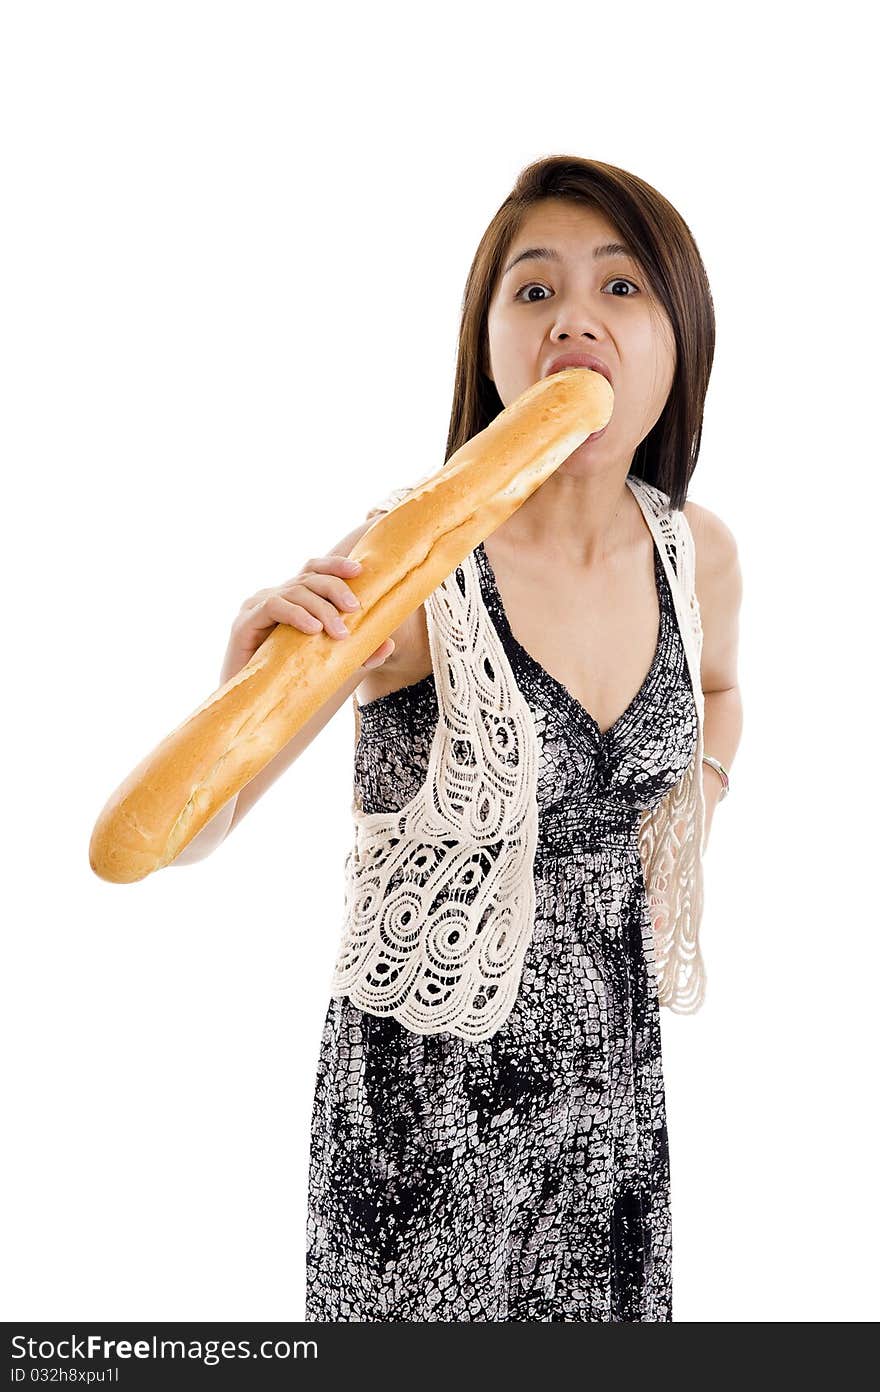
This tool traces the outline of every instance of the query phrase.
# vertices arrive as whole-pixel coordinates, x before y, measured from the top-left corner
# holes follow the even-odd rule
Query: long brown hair
[[[635,450],[630,471],[669,494],[671,508],[682,508],[699,453],[705,399],[714,355],[715,318],[708,278],[694,238],[680,214],[656,189],[635,175],[614,166],[574,156],[552,156],[530,164],[520,174],[483,235],[470,268],[465,287],[446,459],[493,420],[504,407],[494,384],[482,369],[488,361],[488,312],[497,279],[527,210],[546,198],[564,199],[602,211],[620,235],[670,319],[676,342],[676,367],[669,395],[660,418]]]

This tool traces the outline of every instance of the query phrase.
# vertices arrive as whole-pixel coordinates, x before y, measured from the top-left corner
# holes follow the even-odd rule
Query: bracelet
[[[729,777],[727,772],[718,759],[708,755],[703,755],[703,762],[709,764],[718,773],[722,780],[722,791],[718,798],[719,802],[723,800],[728,794],[729,790]]]

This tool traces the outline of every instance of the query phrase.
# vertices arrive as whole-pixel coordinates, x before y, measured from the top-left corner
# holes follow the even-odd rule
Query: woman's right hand
[[[341,639],[349,635],[339,612],[352,613],[361,607],[345,580],[360,573],[360,564],[343,555],[331,555],[310,559],[301,572],[280,586],[262,590],[245,600],[232,626],[221,678],[222,685],[243,668],[278,624],[285,623],[305,633],[316,633],[324,629],[330,636]],[[381,666],[394,650],[394,640],[388,637],[362,664],[365,670]]]

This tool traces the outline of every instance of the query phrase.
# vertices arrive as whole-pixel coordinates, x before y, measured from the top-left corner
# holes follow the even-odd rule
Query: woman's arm
[[[730,530],[718,516],[707,509],[689,502],[683,507],[694,538],[696,565],[696,587],[702,622],[703,640],[700,674],[705,703],[703,741],[704,753],[715,757],[730,771],[741,738],[743,711],[737,668],[740,606],[742,597],[742,579],[736,542]],[[703,764],[702,774],[706,808],[706,838],[722,788],[721,776],[709,765]]]
[[[364,669],[360,668],[321,706],[297,733],[201,830],[170,864],[175,867],[196,863],[210,855],[265,793],[302,753],[363,681]],[[357,541],[373,524],[369,517],[344,537],[328,554],[349,555]],[[223,686],[236,674],[237,668],[224,666],[221,671],[219,685]],[[399,657],[396,650],[384,665],[391,666],[393,658]]]

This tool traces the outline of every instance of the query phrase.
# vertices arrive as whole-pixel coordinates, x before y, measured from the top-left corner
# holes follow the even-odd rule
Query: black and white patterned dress
[[[652,929],[637,839],[640,816],[681,778],[693,756],[699,721],[667,577],[655,543],[655,575],[661,615],[658,644],[649,673],[631,705],[605,733],[573,696],[521,647],[511,632],[483,544],[474,550],[483,598],[535,723],[540,753],[538,784],[539,831],[535,863],[536,913],[518,997],[506,1021],[492,1037],[472,1042],[443,1032],[425,1036],[356,1007],[347,997],[331,998],[321,1038],[311,1127],[307,1233],[306,1321],[667,1321],[672,1319],[669,1167],[658,996],[652,973]],[[364,812],[398,810],[424,784],[438,709],[433,673],[420,681],[364,704],[354,770]]]

